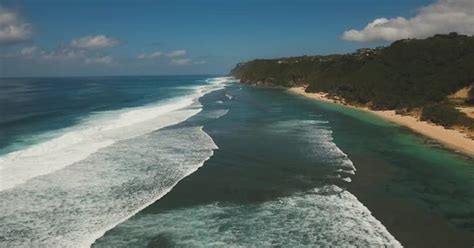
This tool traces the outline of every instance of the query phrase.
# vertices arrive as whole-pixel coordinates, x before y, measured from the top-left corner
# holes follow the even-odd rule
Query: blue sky
[[[59,1],[37,0],[3,0],[0,11],[0,49],[1,57],[0,70],[1,76],[45,76],[100,75],[217,74],[225,74],[238,62],[259,58],[351,52],[358,48],[385,45],[399,37],[424,37],[432,34],[417,29],[417,17],[433,13],[428,7],[438,5],[450,7],[448,14],[470,6],[471,0],[455,0],[461,5],[455,6],[448,0],[433,1],[425,0],[315,0],[311,1],[295,0],[242,0],[238,1],[214,0],[178,1],[72,0]],[[452,27],[436,26],[435,31],[458,31],[466,33],[474,32],[464,22]],[[17,26],[17,30],[1,30]],[[373,21],[377,27],[367,27]],[[15,18],[1,18],[9,14]],[[392,32],[394,26],[399,29]],[[404,18],[399,23],[398,17]],[[352,33],[344,33],[352,29]]]

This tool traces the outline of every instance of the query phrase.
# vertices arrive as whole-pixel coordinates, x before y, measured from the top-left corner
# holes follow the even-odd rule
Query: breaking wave
[[[203,110],[198,98],[210,92],[223,88],[227,78],[210,79],[205,85],[196,88],[193,94],[162,103],[130,109],[100,113],[87,119],[61,136],[50,140],[4,156],[0,160],[2,179],[0,214],[1,229],[0,246],[25,247],[37,246],[52,247],[88,247],[108,230],[125,220],[166,194],[182,179],[197,170],[206,160],[210,158],[217,147],[210,136],[204,132],[201,125],[185,121]],[[208,118],[218,118],[226,113],[225,109]]]

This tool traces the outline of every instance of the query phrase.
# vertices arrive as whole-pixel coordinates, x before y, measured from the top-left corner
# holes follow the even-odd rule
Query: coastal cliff
[[[359,49],[355,53],[339,55],[317,56],[307,56],[271,59],[258,59],[248,62],[240,63],[231,71],[231,75],[239,79],[242,83],[260,85],[267,85],[289,87],[304,87],[307,93],[323,92],[327,98],[335,98],[349,105],[360,106],[373,110],[394,110],[399,114],[415,116],[417,119],[431,122],[449,128],[455,128],[472,137],[474,132],[474,119],[469,116],[474,108],[474,37],[452,33],[445,35],[437,35],[424,39],[407,39],[396,41],[389,46],[385,47]]]

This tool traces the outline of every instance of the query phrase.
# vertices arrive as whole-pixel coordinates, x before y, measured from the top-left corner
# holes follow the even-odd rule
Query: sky
[[[395,40],[405,38],[424,38],[437,33],[448,33],[454,31],[470,35],[474,35],[474,0],[266,0],[177,0],[171,1],[115,0],[2,0],[0,7],[0,77],[56,76],[208,74],[226,74],[239,62],[260,58],[273,58],[291,56],[343,53],[352,52],[358,48],[388,45]]]

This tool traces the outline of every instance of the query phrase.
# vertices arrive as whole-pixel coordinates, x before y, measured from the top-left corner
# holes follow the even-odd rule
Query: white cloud
[[[200,64],[206,63],[202,61],[194,62],[192,61],[194,60],[184,57],[187,55],[187,51],[182,49],[180,50],[175,50],[167,52],[156,51],[154,52],[140,54],[140,55],[136,57],[139,59],[155,59],[161,57],[167,57],[169,62],[174,65],[185,65],[193,63]]]
[[[34,51],[38,56],[36,57],[40,59],[51,60],[75,60],[85,58],[86,56],[85,52],[82,50],[75,50],[67,48],[61,48],[50,51],[42,50],[38,49]]]
[[[171,60],[171,63],[175,65],[186,65],[191,63],[192,61],[191,59],[187,58],[177,58],[179,59],[175,59]]]
[[[12,11],[0,7],[0,44],[10,44],[17,43],[29,40],[32,34],[32,29],[30,24],[24,22],[19,18],[18,14]]]
[[[60,47],[52,50],[45,50],[35,46],[21,48],[20,52],[14,57],[20,58],[39,61],[44,62],[58,62],[62,63],[67,61],[68,62],[72,62],[90,64],[112,65],[116,63],[115,59],[111,56],[105,55],[98,56],[88,51],[84,50],[76,49],[68,47],[64,48]]]
[[[21,48],[20,54],[26,56],[31,56],[35,54],[39,49],[38,47],[33,46],[31,47],[26,47],[22,49]]]
[[[420,8],[416,16],[411,18],[398,17],[389,19],[385,18],[379,18],[372,21],[364,28],[360,30],[351,29],[345,32],[342,36],[343,39],[353,41],[359,41],[361,42],[379,40],[391,41],[408,38],[425,38],[437,34],[453,32],[470,35],[474,35],[474,0],[439,0],[434,3]]]
[[[25,47],[21,49],[19,53],[16,57],[20,57],[29,59],[52,60],[71,60],[85,58],[87,54],[82,50],[77,50],[69,48],[58,48],[51,50],[45,50],[35,46]]]
[[[193,64],[200,65],[207,64],[207,61],[205,60],[200,60],[198,61],[194,61]]]
[[[104,35],[97,35],[95,36],[87,36],[77,39],[72,40],[71,43],[71,47],[85,49],[99,49],[113,47],[120,45],[120,41],[116,39],[108,37]]]
[[[172,51],[166,54],[168,55],[165,55],[171,58],[175,58],[184,56],[188,53],[187,52],[186,50],[174,50],[176,51]]]
[[[114,64],[115,61],[114,60],[111,56],[100,56],[102,57],[90,58],[86,58],[85,61],[86,64],[100,64],[109,65]]]
[[[164,54],[163,53],[159,51],[154,51],[156,52],[148,53],[149,54],[146,53],[142,54],[137,57],[139,59],[152,59],[160,57]]]

